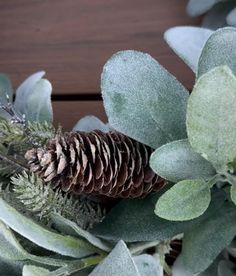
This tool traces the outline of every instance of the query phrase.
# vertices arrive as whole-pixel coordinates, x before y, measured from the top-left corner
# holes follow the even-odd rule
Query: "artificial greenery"
[[[189,0],[187,6],[186,10],[188,15],[191,16],[197,16],[205,14],[204,15],[203,21],[202,23],[203,27],[214,29],[220,28],[228,25],[232,26],[236,26],[236,4],[235,0]]]
[[[42,147],[59,132],[63,136],[63,131],[52,126],[51,85],[47,80],[42,79],[44,73],[40,72],[31,76],[17,89],[15,101],[12,102],[12,86],[8,77],[0,75],[1,116],[0,125],[0,170],[1,176],[0,211],[0,265],[1,275],[94,275],[99,276],[114,275],[163,276],[164,272],[169,275],[197,275],[221,276],[234,275],[236,268],[235,260],[236,250],[234,238],[236,234],[236,148],[235,115],[236,105],[236,54],[234,46],[236,42],[236,28],[224,28],[214,32],[206,29],[187,27],[176,27],[166,32],[165,39],[174,50],[196,73],[196,82],[191,94],[169,73],[156,61],[147,54],[135,51],[123,51],[113,55],[104,67],[101,83],[103,99],[109,121],[106,125],[93,116],[84,118],[75,125],[74,131],[88,131],[99,129],[106,132],[113,128],[132,138],[153,148],[150,164],[154,171],[166,180],[165,188],[158,193],[150,194],[144,198],[110,201],[108,206],[103,206],[101,199],[67,194],[47,183],[30,171],[23,155],[29,148]],[[175,239],[182,239],[182,252],[173,266],[166,260],[172,251],[172,244]]]

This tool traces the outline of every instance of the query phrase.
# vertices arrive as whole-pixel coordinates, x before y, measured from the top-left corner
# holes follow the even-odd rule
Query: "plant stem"
[[[136,253],[144,251],[146,249],[151,248],[149,247],[154,247],[160,244],[160,241],[153,241],[149,242],[141,242],[131,246],[129,248],[131,254],[136,254]]]
[[[49,275],[52,276],[63,276],[70,275],[73,273],[86,268],[97,264],[103,260],[105,256],[103,255],[98,255],[100,256],[95,256],[79,260],[75,261],[71,261],[71,263],[56,270],[51,272]]]
[[[23,170],[29,171],[29,168],[25,165],[14,159],[8,156],[3,155],[5,154],[0,153],[0,159],[1,159],[13,165],[18,167]]]

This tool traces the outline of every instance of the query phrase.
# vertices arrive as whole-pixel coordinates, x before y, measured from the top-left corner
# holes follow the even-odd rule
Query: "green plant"
[[[109,121],[106,125],[93,116],[84,118],[76,124],[74,131],[83,131],[83,137],[88,137],[85,132],[97,129],[107,132],[113,128],[127,136],[154,149],[150,162],[153,169],[159,175],[166,179],[166,185],[160,192],[150,194],[144,198],[124,199],[113,202],[108,208],[97,198],[82,195],[68,194],[59,187],[44,183],[40,176],[29,171],[29,167],[25,161],[24,154],[28,149],[34,148],[34,152],[56,139],[63,136],[63,131],[54,129],[51,124],[52,118],[49,83],[41,80],[42,72],[32,76],[18,89],[15,104],[11,103],[12,96],[9,79],[2,74],[0,80],[3,115],[0,148],[0,165],[8,166],[8,173],[3,173],[1,180],[0,209],[0,265],[2,275],[82,275],[136,275],[141,276],[170,274],[183,276],[185,273],[205,275],[233,275],[235,268],[234,258],[235,252],[236,217],[235,196],[236,177],[235,168],[236,149],[235,114],[236,69],[235,56],[236,28],[225,28],[214,32],[199,28],[182,28],[178,27],[170,30],[164,35],[170,45],[196,73],[196,83],[190,97],[187,90],[155,60],[147,54],[135,51],[121,51],[112,56],[104,67],[101,83],[103,100]],[[176,239],[182,239],[182,251],[172,270],[167,258],[173,251],[173,244]],[[184,46],[172,38],[179,34],[179,39],[189,36],[188,43],[193,52],[186,52]],[[141,167],[138,163],[139,157],[133,155],[127,168]],[[56,143],[58,156],[63,155],[62,160],[67,159],[62,147]],[[41,108],[35,109],[39,89],[42,96]],[[125,149],[120,149],[122,153],[133,154],[131,145]],[[103,153],[108,154],[107,145],[103,140]],[[120,164],[113,159],[111,169]],[[92,141],[89,141],[91,156],[93,151]],[[139,154],[147,155],[147,151],[139,150]],[[196,39],[192,32],[200,34]],[[75,151],[71,150],[72,160]],[[63,145],[68,151],[68,145]]]
[[[236,4],[235,0],[189,0],[187,6],[186,10],[188,15],[191,16],[198,16],[204,14],[203,22],[202,23],[203,27],[214,29],[220,28],[228,25],[232,26],[236,26]]]

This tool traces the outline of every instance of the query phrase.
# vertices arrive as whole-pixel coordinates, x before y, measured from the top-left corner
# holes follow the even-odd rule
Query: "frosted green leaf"
[[[8,76],[2,73],[0,73],[0,103],[5,104],[8,102],[12,102],[13,94],[13,90],[11,82]]]
[[[206,42],[209,37],[213,32],[213,31],[199,27],[181,26],[171,28],[165,32],[164,37],[167,43],[180,58],[194,71],[192,72],[197,72],[197,68],[200,55],[203,48]]]
[[[78,258],[83,257],[96,252],[100,252],[96,248],[84,241],[70,236],[64,236],[48,230],[44,228],[32,220],[26,217],[21,214],[2,199],[0,197],[0,208],[1,210],[0,215],[0,219],[11,228],[18,233],[31,241],[36,244],[51,251],[64,255]]]
[[[110,276],[114,275],[131,276],[141,276],[139,273],[137,268],[135,264],[127,247],[123,241],[120,241],[115,247],[112,251],[92,272],[89,276]]]
[[[90,115],[91,116],[86,116],[80,119],[73,128],[73,131],[82,131],[89,132],[95,130],[100,130],[104,132],[108,132],[110,129],[109,130],[109,125],[104,123],[98,118],[94,116]]]
[[[236,185],[232,185],[230,191],[231,198],[235,205],[236,205]]]
[[[234,26],[236,26],[236,8],[235,8],[233,9],[232,9],[230,13],[228,15],[226,19],[228,24]]]
[[[232,262],[224,260],[220,261],[220,262],[218,266],[218,276],[235,276],[236,272],[236,267]]]
[[[15,261],[19,260],[23,260],[27,259],[27,253],[22,247],[17,240],[10,229],[2,222],[0,220],[0,249],[1,247],[0,254],[1,258],[7,259],[10,260],[15,260]]]
[[[25,265],[23,268],[22,276],[48,276],[50,275],[50,271],[44,268],[31,265]]]
[[[163,268],[161,265],[160,260],[156,255],[155,259],[153,256],[147,254],[143,254],[141,255],[132,257],[137,267],[140,274],[140,276],[163,276]]]
[[[200,179],[198,178],[208,179],[216,174],[215,170],[211,164],[197,153],[193,151],[187,139],[172,142],[162,146],[154,151],[156,152],[151,155],[150,164],[152,168],[157,174],[166,179],[173,182],[177,182],[186,179]]]
[[[105,109],[109,120],[109,124],[115,129],[137,140],[154,148],[171,141],[186,138],[186,108],[188,96],[187,90],[153,58],[147,54],[130,50],[116,53],[107,62],[104,67],[101,80],[101,86]]]
[[[211,194],[207,182],[200,180],[183,180],[176,184],[160,197],[155,207],[155,214],[162,218],[173,221],[183,221],[192,219],[198,217],[204,213],[208,207],[210,203],[211,198]]]
[[[189,16],[198,16],[205,13],[206,12],[210,9],[218,2],[223,1],[221,0],[189,0],[188,4],[186,9]]]
[[[198,66],[198,70],[197,74],[199,78],[202,75],[215,67],[222,65],[227,65],[232,70],[235,75],[236,73],[236,53],[235,49],[236,39],[236,28],[228,27],[217,30],[213,33],[208,40],[205,45],[200,56]]]
[[[226,26],[227,25],[226,18],[228,14],[235,6],[235,0],[230,0],[232,1],[224,2],[220,2],[215,5],[204,17],[202,22],[202,26],[205,28],[209,28],[215,30]]]
[[[45,74],[45,72],[44,71],[40,71],[30,76],[17,88],[16,92],[16,96],[14,104],[15,109],[20,113],[23,114],[25,113],[26,105],[26,101],[32,90],[36,84]]]
[[[225,165],[235,159],[236,155],[236,149],[235,145],[236,137],[236,128],[234,127],[236,124],[236,78],[228,67],[222,66],[214,69],[202,76],[197,82],[189,99],[187,111],[187,128],[189,141],[194,150],[202,155],[206,159],[212,163],[217,170],[219,170]]]
[[[36,83],[31,92],[26,99],[26,103],[24,113],[26,117],[26,119],[32,122],[42,122],[46,121],[50,123],[51,123],[53,118],[53,114],[51,102],[51,98],[52,88],[51,84],[48,80],[44,79],[41,79]]]
[[[68,234],[77,236],[86,240],[91,244],[104,251],[109,252],[111,249],[109,245],[104,241],[96,237],[89,232],[81,228],[75,223],[65,218],[58,214],[53,214],[52,216],[53,224],[58,228],[63,229],[63,233],[68,232]]]
[[[219,254],[226,246],[230,244],[235,235],[236,231],[236,209],[234,205],[228,202],[227,202],[219,208],[214,210],[214,213],[206,219],[200,224],[196,225],[191,231],[185,231],[183,242],[183,248],[181,253],[185,267],[191,272],[195,274],[204,271],[216,258]]]

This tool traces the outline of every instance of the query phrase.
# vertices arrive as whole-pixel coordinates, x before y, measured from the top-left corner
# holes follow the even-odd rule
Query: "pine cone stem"
[[[50,140],[45,148],[34,148],[28,151],[25,155],[31,170],[41,176],[45,182],[51,182],[55,188],[60,186],[63,191],[79,194],[83,193],[88,194],[100,194],[112,197],[117,197],[132,198],[146,196],[148,193],[160,190],[164,184],[164,180],[154,173],[149,166],[149,158],[152,152],[152,149],[120,133],[113,131],[106,133],[97,130],[89,133],[79,132],[66,133],[63,135],[57,135],[54,139]]]

